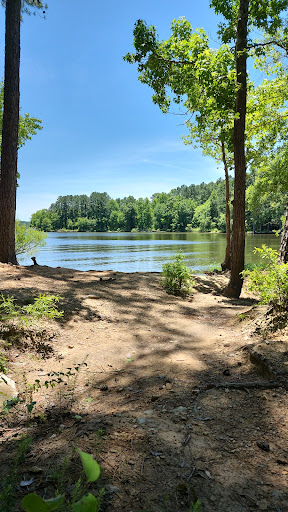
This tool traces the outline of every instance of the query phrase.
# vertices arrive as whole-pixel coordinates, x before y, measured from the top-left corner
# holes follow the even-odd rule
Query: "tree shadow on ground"
[[[34,479],[28,489],[48,498],[63,490],[71,497],[81,470],[79,458],[75,451],[76,447],[94,455],[103,469],[100,485],[107,487],[103,509],[109,511],[157,512],[188,511],[197,496],[203,504],[203,512],[246,512],[262,510],[285,511],[288,496],[285,478],[287,463],[287,394],[284,389],[231,389],[230,382],[266,382],[265,378],[258,375],[242,347],[246,343],[223,338],[223,350],[216,350],[209,325],[215,316],[215,328],[233,321],[229,300],[215,296],[215,305],[211,301],[199,311],[192,302],[169,296],[160,291],[157,276],[140,276],[147,284],[146,301],[136,293],[139,277],[116,275],[117,290],[112,280],[101,282],[94,273],[87,284],[77,272],[77,280],[68,284],[65,270],[59,280],[59,288],[52,290],[64,297],[63,309],[75,303],[78,309],[71,309],[61,322],[65,327],[75,314],[86,320],[99,309],[96,301],[101,300],[109,309],[103,321],[91,322],[98,335],[101,322],[113,322],[115,351],[121,351],[125,342],[121,328],[128,321],[136,353],[120,363],[114,364],[113,354],[106,354],[102,362],[97,361],[97,353],[88,357],[88,368],[81,370],[78,378],[35,395],[36,404],[31,418],[27,416],[27,408],[24,402],[21,413],[3,419],[2,444],[0,451],[2,486],[7,492],[7,467],[12,467],[19,451],[17,440],[22,433],[32,437],[32,444],[17,471],[13,498],[6,512],[20,510],[20,499],[28,491],[18,486],[21,479]],[[49,279],[41,269],[31,270],[44,278],[35,291],[52,292]],[[211,346],[204,343],[200,328],[212,339]],[[176,320],[184,316],[184,331]],[[98,493],[99,486],[92,485],[91,491]],[[197,320],[192,330],[189,325],[193,319]],[[239,300],[239,312],[244,304]],[[161,306],[157,303],[161,293]],[[20,281],[25,285],[25,275]]]

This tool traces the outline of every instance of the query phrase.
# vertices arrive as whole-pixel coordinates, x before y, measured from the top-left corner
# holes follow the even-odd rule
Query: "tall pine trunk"
[[[241,273],[244,269],[245,251],[245,197],[246,175],[245,142],[245,131],[247,92],[247,32],[248,18],[249,0],[240,0],[238,15],[236,47],[236,63],[237,83],[236,102],[234,128],[234,157],[235,175],[234,188],[233,211],[233,221],[231,245],[231,273],[230,280],[227,287],[224,292],[226,296],[237,298],[240,296],[243,283],[243,278]]]
[[[222,156],[222,160],[224,165],[225,177],[225,182],[226,196],[225,200],[226,204],[225,214],[226,228],[226,244],[225,259],[221,266],[222,270],[231,270],[231,255],[230,240],[231,236],[230,232],[231,226],[231,222],[230,207],[229,203],[230,199],[229,182],[229,177],[227,164],[226,157],[225,147],[224,142],[221,142]]]
[[[3,263],[8,263],[17,264],[15,249],[15,223],[16,201],[17,173],[18,139],[19,115],[19,96],[20,40],[21,0],[6,0],[5,52],[4,98],[2,132],[1,166],[0,181],[0,261]]]

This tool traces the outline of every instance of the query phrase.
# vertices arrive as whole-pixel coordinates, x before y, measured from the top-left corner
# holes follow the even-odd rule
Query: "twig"
[[[182,441],[182,445],[183,447],[187,446],[187,445],[189,442],[191,438],[191,434],[189,432],[188,434],[184,440]]]
[[[186,480],[188,481],[186,482],[189,482],[193,476],[196,470],[196,466],[194,466],[191,472],[188,476]]]
[[[143,458],[143,460],[141,465],[141,469],[140,472],[142,476],[144,471],[144,466],[146,459],[150,458],[146,456]]]

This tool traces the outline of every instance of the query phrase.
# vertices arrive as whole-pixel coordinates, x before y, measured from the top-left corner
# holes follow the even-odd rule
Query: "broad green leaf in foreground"
[[[38,495],[34,493],[30,493],[23,498],[22,502],[22,506],[26,512],[51,512],[57,510],[64,501],[64,495],[59,496],[55,498],[48,500],[44,500]]]
[[[73,505],[72,508],[73,512],[97,512],[98,508],[98,500],[90,493],[86,495],[80,499],[80,501]],[[88,455],[86,454],[84,453],[84,455]]]
[[[79,450],[77,450],[81,458],[81,461],[87,478],[88,482],[94,482],[98,479],[100,475],[101,469],[98,463],[94,460],[92,456],[86,453]]]

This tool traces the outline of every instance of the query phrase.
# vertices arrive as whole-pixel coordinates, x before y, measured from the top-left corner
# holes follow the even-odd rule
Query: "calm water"
[[[185,258],[185,262],[193,269],[199,272],[205,270],[214,264],[221,263],[224,259],[226,240],[226,234],[209,233],[80,233],[49,233],[46,246],[41,249],[36,256],[39,264],[55,267],[59,266],[81,270],[105,270],[110,269],[123,272],[150,271],[161,271],[163,263],[167,262],[168,258],[181,250]],[[260,259],[253,254],[254,247],[260,247],[265,244],[278,250],[281,240],[273,235],[247,235],[246,242],[246,262],[256,262]],[[28,265],[32,264],[30,258],[19,257],[19,263]]]

